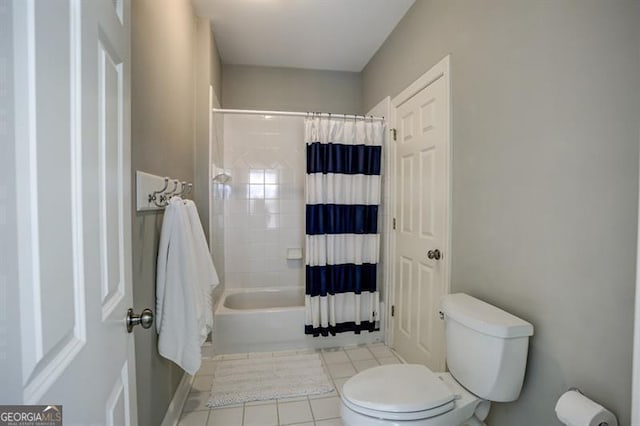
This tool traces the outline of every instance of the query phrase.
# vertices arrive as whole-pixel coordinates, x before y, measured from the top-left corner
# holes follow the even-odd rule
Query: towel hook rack
[[[136,173],[136,207],[137,211],[146,211],[163,209],[167,206],[171,197],[176,196],[182,197],[193,192],[194,187],[193,183],[177,179],[167,176],[159,176],[143,172],[138,170]]]
[[[182,197],[183,197],[188,194],[192,191],[193,184],[192,183],[188,183],[185,181],[183,181],[182,184],[180,195]]]
[[[159,190],[154,191],[150,194],[148,196],[148,201],[149,203],[154,202],[154,204],[158,205],[157,202],[157,195],[163,193],[167,188],[169,184],[169,177],[164,177],[164,187]]]

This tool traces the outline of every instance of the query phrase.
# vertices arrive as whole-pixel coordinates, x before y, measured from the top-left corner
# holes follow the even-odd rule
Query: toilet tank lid
[[[478,332],[497,337],[508,338],[524,337],[533,335],[533,328],[532,324],[494,306],[466,294],[459,293],[444,296],[441,303],[442,309],[446,316]]]

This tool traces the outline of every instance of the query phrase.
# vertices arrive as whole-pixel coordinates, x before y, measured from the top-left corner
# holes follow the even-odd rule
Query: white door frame
[[[383,305],[380,306],[380,323],[381,331],[385,344],[390,345],[390,337],[392,334],[392,328],[391,317],[389,313],[392,300],[390,293],[392,289],[391,284],[393,275],[391,275],[393,263],[392,251],[394,234],[392,231],[393,221],[393,205],[392,190],[394,181],[393,176],[393,163],[394,161],[392,145],[393,142],[390,133],[391,128],[387,120],[387,128],[384,135],[382,155],[382,174],[383,179],[382,198],[382,225],[381,229],[383,234],[380,247],[381,253],[380,261],[383,266],[383,274],[378,288],[382,288]],[[388,121],[391,115],[391,98],[387,96],[365,114],[369,116],[385,117]]]
[[[632,401],[631,426],[640,426],[640,201],[639,199],[638,222],[639,225],[638,232],[636,278],[635,309],[634,335],[633,358],[632,389]]]
[[[422,75],[391,100],[390,123],[390,129],[397,129],[397,119],[396,115],[398,107],[440,78],[443,78],[448,89],[447,94],[449,101],[450,114],[449,127],[445,131],[449,142],[448,163],[448,168],[446,176],[447,192],[449,196],[448,204],[444,215],[447,221],[446,227],[448,233],[443,250],[445,294],[449,294],[451,287],[451,261],[452,187],[451,183],[452,167],[452,146],[451,111],[452,107],[451,96],[450,53]],[[385,341],[388,345],[393,345],[393,327],[391,315],[391,306],[395,304],[394,296],[395,292],[395,264],[396,244],[395,231],[390,228],[391,232],[391,243],[388,266],[388,284],[386,290],[389,298],[387,311],[389,319]],[[388,173],[391,182],[389,188],[395,188],[397,177],[397,171],[395,166],[396,152],[395,140],[390,142],[390,157]],[[390,223],[397,217],[397,195],[394,190],[390,195],[391,212]]]

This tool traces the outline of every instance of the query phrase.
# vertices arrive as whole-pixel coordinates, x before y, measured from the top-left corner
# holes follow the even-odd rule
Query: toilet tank
[[[490,401],[503,402],[513,401],[518,398],[522,387],[526,366],[529,336],[533,335],[533,325],[494,306],[465,294],[459,293],[445,296],[441,303],[445,324],[446,356],[448,368],[457,381],[476,396]]]

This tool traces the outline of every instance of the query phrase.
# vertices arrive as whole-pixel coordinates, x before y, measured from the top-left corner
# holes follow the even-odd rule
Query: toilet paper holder
[[[570,391],[575,391],[584,396],[586,396],[582,390],[580,388],[576,387],[571,387],[567,390]],[[609,423],[607,422],[602,422],[597,425],[599,426],[609,426]]]

